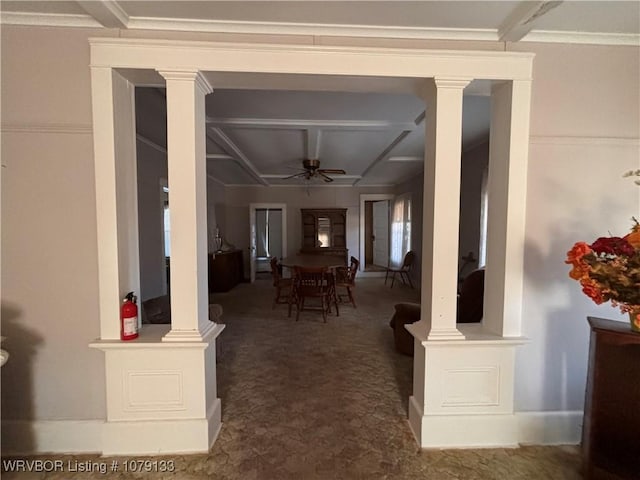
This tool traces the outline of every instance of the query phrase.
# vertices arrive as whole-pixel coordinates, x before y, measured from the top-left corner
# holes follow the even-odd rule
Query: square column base
[[[199,341],[164,342],[163,338],[169,330],[169,325],[146,325],[141,329],[139,338],[125,342],[118,340],[98,340],[89,346],[105,351],[105,362],[107,405],[107,418],[102,431],[102,452],[106,455],[138,455],[208,452],[221,430],[221,400],[217,398],[216,377],[216,348],[215,339],[224,328],[224,324],[215,324],[209,335]]]
[[[467,448],[518,447],[518,420],[514,414],[503,414],[499,415],[485,414],[450,415],[425,415],[414,397],[409,397],[409,421],[410,427],[418,444],[422,448]]]
[[[414,336],[414,370],[413,393],[409,400],[409,423],[420,448],[431,448],[515,447],[518,443],[518,421],[513,408],[515,348],[527,340],[521,337],[513,338],[500,337],[484,331],[481,324],[458,326],[463,338],[435,340],[427,338],[426,328],[418,323],[404,326]]]
[[[123,455],[158,455],[180,453],[207,453],[211,448],[221,429],[221,400],[217,398],[212,408],[205,419],[166,420],[144,421],[108,421],[104,424],[102,438],[102,452],[104,456]]]

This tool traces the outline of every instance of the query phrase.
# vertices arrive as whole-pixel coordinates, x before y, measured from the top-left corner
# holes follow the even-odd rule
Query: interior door
[[[373,244],[373,264],[384,267],[388,266],[389,254],[389,201],[387,200],[373,202],[373,233],[374,237]]]

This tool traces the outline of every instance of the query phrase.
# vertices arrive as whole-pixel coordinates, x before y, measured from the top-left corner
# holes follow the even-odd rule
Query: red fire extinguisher
[[[121,309],[121,340],[131,340],[138,337],[138,309],[136,303],[136,298],[133,292],[129,292],[123,301]]]

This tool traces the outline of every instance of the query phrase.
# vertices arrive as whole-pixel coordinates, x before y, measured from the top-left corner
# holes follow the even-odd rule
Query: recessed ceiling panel
[[[418,175],[422,176],[423,168],[423,162],[419,161],[381,161],[372,168],[367,174],[358,184],[358,186],[375,185],[393,185],[407,180]]]
[[[269,129],[228,129],[223,130],[226,135],[255,167],[261,173],[281,173],[280,166],[288,162],[301,161],[305,156],[305,136],[303,131],[299,130]]]
[[[207,161],[207,173],[213,177],[227,185],[240,185],[245,184],[249,185],[260,184],[257,180],[235,161],[234,160],[218,159]]]
[[[361,175],[384,151],[398,136],[402,132],[385,130],[377,131],[344,131],[324,131],[322,135],[322,141],[319,158],[321,162],[321,168],[340,168],[345,170],[348,174]]]

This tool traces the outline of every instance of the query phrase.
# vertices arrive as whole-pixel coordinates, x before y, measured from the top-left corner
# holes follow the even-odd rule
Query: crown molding
[[[248,22],[140,17],[128,17],[126,24],[128,29],[215,33],[223,33],[285,35],[330,36],[427,40],[500,41],[499,31],[495,29],[457,29],[371,26],[273,22]],[[520,42],[565,43],[640,46],[640,34],[573,32],[532,30],[520,40]],[[51,27],[105,28],[102,24],[90,15],[74,14],[62,14],[2,11],[0,15],[0,24]]]
[[[610,45],[615,46],[640,46],[640,34],[607,33],[550,31],[540,30],[533,30],[519,41],[530,43],[538,42],[539,43],[554,43],[577,44]]]
[[[188,31],[212,33],[228,33],[282,35],[336,36],[382,38],[458,40],[483,41],[498,41],[497,29],[448,29],[442,28],[348,25],[318,24],[312,23],[235,21],[144,17],[131,17],[128,25],[130,29]]]
[[[37,26],[48,27],[63,27],[86,28],[104,28],[98,21],[88,14],[62,14],[42,13],[20,12],[12,12],[4,11],[0,13],[0,24],[5,25]]]

